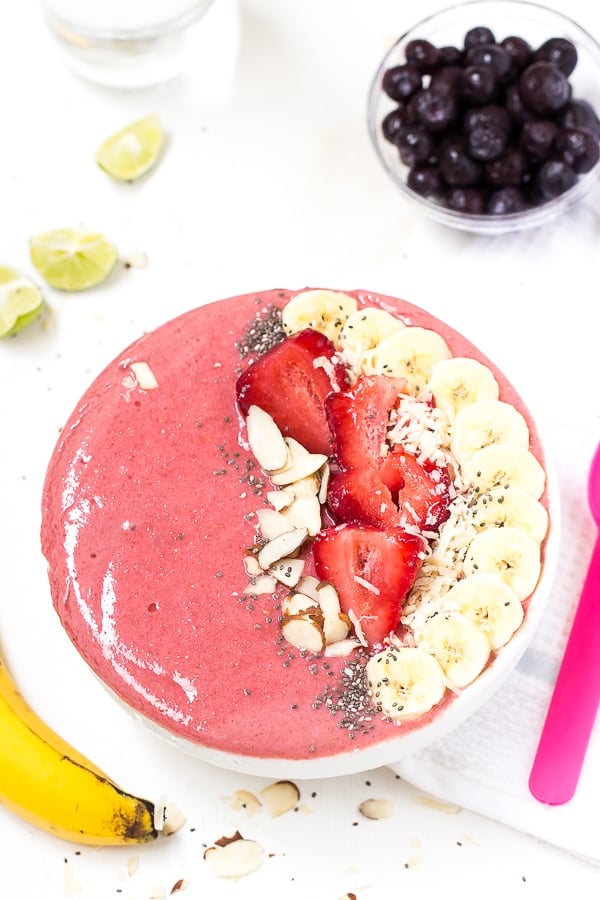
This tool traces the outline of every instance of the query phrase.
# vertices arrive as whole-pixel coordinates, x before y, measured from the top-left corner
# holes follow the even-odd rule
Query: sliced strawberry
[[[429,462],[421,464],[415,456],[406,451],[398,444],[387,455],[379,471],[382,481],[389,489],[400,514],[401,520],[417,526],[422,530],[436,531],[449,515],[450,489],[450,480],[446,470]]]
[[[333,343],[324,335],[310,328],[279,343],[249,366],[237,381],[236,392],[239,409],[245,416],[252,405],[257,405],[271,415],[284,435],[293,437],[310,452],[330,454],[332,441],[325,410],[325,399],[333,389],[329,375],[322,366],[314,363],[320,358],[331,360],[335,351]],[[337,387],[346,388],[345,372],[341,366],[331,363],[331,372]]]
[[[345,525],[324,530],[315,539],[313,549],[316,572],[320,579],[330,581],[337,588],[343,613],[352,611],[360,621],[363,633],[370,646],[381,645],[385,638],[399,627],[402,604],[421,567],[420,554],[424,546],[423,540],[398,528],[384,530],[366,526]]]
[[[370,464],[379,465],[382,458],[382,446],[385,445],[390,413],[398,401],[398,395],[405,385],[404,379],[393,378],[382,375],[361,375],[351,391],[329,394],[326,405],[327,417],[333,437],[334,453],[342,469],[362,468]]]
[[[390,490],[383,482],[377,470],[366,467],[366,469],[353,469],[343,472],[337,472],[330,477],[327,500],[329,508],[335,520],[339,522],[370,525],[378,527],[391,527],[400,524],[398,511]]]

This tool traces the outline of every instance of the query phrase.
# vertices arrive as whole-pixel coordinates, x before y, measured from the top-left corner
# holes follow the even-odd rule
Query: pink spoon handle
[[[600,536],[595,546],[545,721],[529,781],[530,792],[539,800],[552,805],[565,803],[572,798],[576,788],[600,701]]]

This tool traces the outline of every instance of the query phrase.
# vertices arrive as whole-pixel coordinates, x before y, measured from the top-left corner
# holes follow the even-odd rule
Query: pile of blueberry
[[[407,185],[420,196],[431,197],[450,209],[467,213],[499,215],[518,212],[548,202],[573,186],[581,173],[589,171],[599,159],[600,120],[587,100],[573,98],[569,78],[577,63],[577,50],[571,41],[554,36],[534,50],[522,37],[509,36],[497,43],[492,30],[480,25],[466,32],[463,49],[453,46],[437,47],[425,39],[410,40],[405,49],[405,63],[385,70],[381,88],[396,105],[381,122],[383,137],[397,147],[401,161],[408,167]]]

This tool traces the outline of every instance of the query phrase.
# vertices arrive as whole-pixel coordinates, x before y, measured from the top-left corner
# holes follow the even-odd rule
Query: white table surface
[[[27,238],[50,228],[83,226],[102,231],[116,243],[122,258],[143,251],[148,267],[115,271],[103,287],[74,296],[45,289],[52,314],[14,340],[0,344],[0,638],[2,651],[27,698],[46,720],[128,789],[153,798],[166,795],[186,811],[188,825],[175,837],[138,849],[81,849],[35,830],[0,807],[0,895],[11,900],[63,898],[145,900],[167,896],[177,879],[187,879],[186,898],[279,897],[333,900],[353,891],[359,899],[408,896],[415,900],[435,895],[540,897],[564,888],[588,898],[600,890],[600,870],[523,834],[473,814],[437,805],[385,769],[327,781],[303,783],[300,808],[276,820],[232,809],[231,796],[239,789],[257,790],[269,781],[214,769],[181,755],[121,710],[90,673],[62,631],[52,607],[39,543],[40,493],[46,464],[62,424],[88,383],[130,340],[177,314],[212,299],[270,287],[324,286],[368,289],[403,296],[447,320],[485,350],[519,386],[543,425],[555,428],[574,388],[597,392],[596,333],[580,324],[590,303],[596,309],[600,232],[598,198],[588,200],[560,223],[541,232],[496,238],[475,238],[427,222],[397,195],[376,163],[365,129],[365,101],[370,78],[384,49],[410,22],[409,5],[392,0],[239,0],[240,50],[232,68],[234,0],[218,0],[207,26],[230,36],[224,45],[212,40],[209,53],[187,77],[156,88],[129,93],[102,89],[78,79],[64,67],[44,29],[35,0],[23,0],[4,10],[0,59],[2,122],[0,126],[0,261],[32,274]],[[118,127],[153,111],[163,119],[170,139],[159,168],[138,185],[116,185],[93,164],[97,143]],[[262,868],[238,883],[217,879],[203,858],[204,846],[237,829],[263,843],[268,855]],[[377,822],[361,818],[356,807],[369,796],[392,799],[393,816]],[[570,0],[568,12],[600,38],[600,10],[584,0]],[[587,448],[572,448],[581,455],[578,489],[584,484]],[[419,14],[444,5],[437,0],[421,0]],[[590,431],[599,431],[597,405]]]

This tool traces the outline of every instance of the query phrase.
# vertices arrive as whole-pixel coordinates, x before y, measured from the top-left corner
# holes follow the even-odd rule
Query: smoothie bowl
[[[93,382],[67,422],[48,467],[43,496],[42,539],[54,605],[67,634],[91,669],[128,709],[168,739],[205,761],[258,776],[297,778],[340,775],[388,764],[422,747],[465,719],[504,681],[524,651],[544,609],[557,530],[556,498],[536,425],[517,391],[490,360],[454,329],[404,300],[366,291],[270,290],[212,303],[177,317],[125,349]]]

